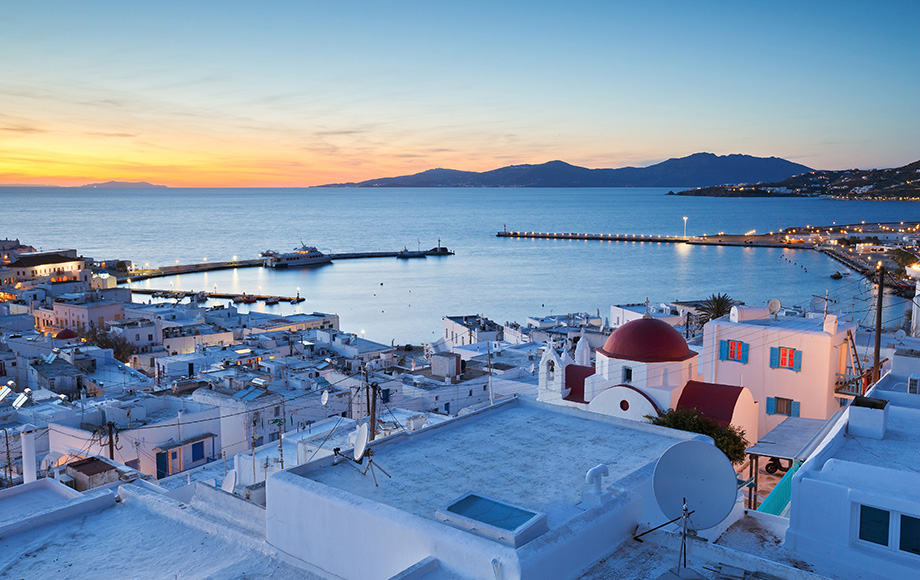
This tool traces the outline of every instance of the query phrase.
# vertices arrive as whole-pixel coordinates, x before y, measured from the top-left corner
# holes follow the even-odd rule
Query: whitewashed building
[[[813,455],[801,466],[792,479],[790,523],[786,536],[786,546],[840,577],[883,578],[916,578],[920,569],[920,429],[920,351],[901,351],[895,355],[891,370],[863,397],[857,397],[838,419],[833,429]]]
[[[825,317],[771,316],[766,308],[733,307],[729,316],[710,321],[704,328],[703,351],[699,365],[700,371],[707,382],[745,386],[750,390],[758,407],[758,438],[777,426],[787,416],[827,420],[840,409],[841,403],[835,391],[838,375],[845,375],[848,367],[847,331],[855,331],[855,324],[839,321],[835,315],[829,314]]]

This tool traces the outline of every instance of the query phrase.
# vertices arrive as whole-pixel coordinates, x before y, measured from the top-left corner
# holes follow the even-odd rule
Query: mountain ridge
[[[673,158],[644,167],[632,167],[590,169],[555,160],[540,164],[526,164],[510,165],[483,172],[466,171],[443,168],[433,168],[415,174],[354,182],[329,184],[316,187],[669,187],[673,186],[700,187],[734,183],[776,181],[813,170],[806,166],[776,157],[758,157],[741,154],[717,155],[712,153],[702,152],[679,158]]]

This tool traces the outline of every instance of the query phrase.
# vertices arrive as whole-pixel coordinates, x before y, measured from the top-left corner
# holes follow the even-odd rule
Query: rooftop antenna
[[[373,450],[368,447],[368,443],[370,434],[369,430],[368,423],[361,423],[356,430],[356,437],[352,458],[342,453],[338,447],[333,449],[333,455],[341,457],[355,464],[361,465],[366,457],[367,462],[361,475],[367,475],[368,471],[371,473],[375,487],[379,487],[374,468],[378,469],[389,478],[393,477],[380,466],[373,461]]]
[[[678,577],[687,577],[695,572],[687,569],[687,535],[695,535],[695,531],[713,527],[725,519],[734,507],[738,491],[736,474],[730,462],[723,452],[713,445],[696,439],[676,443],[664,452],[656,464],[653,477],[653,487],[658,506],[669,521],[635,536],[638,541],[642,536],[679,520],[681,524],[681,541],[678,565],[672,572]]]
[[[767,305],[769,313],[776,319],[777,315],[781,308],[781,301],[777,298],[772,298],[768,301]]]
[[[837,300],[829,298],[829,291],[826,289],[824,296],[812,295],[814,299],[819,301],[823,301],[823,314],[825,320],[828,313],[828,303],[837,303]]]

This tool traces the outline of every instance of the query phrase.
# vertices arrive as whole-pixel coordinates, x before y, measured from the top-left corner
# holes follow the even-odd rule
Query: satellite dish
[[[685,497],[688,509],[693,511],[690,521],[695,529],[708,529],[718,524],[728,516],[735,504],[738,489],[736,474],[730,462],[723,452],[713,445],[697,440],[688,440],[672,445],[659,459],[654,470],[653,487],[658,505],[666,517],[670,519],[681,517]]]
[[[767,305],[770,315],[776,315],[780,311],[781,307],[781,303],[779,299],[775,298],[772,298],[768,301]]]
[[[356,430],[356,439],[354,447],[354,461],[361,461],[363,458],[367,449],[367,444],[369,435],[368,424],[363,422]]]
[[[221,486],[222,490],[228,493],[233,493],[236,486],[236,469],[231,469],[227,474]]]
[[[896,339],[900,340],[904,339],[907,335],[905,331],[902,329],[900,329],[896,331],[895,335]]]
[[[322,393],[321,398],[321,404],[325,407],[328,403],[329,396],[329,392],[325,389]]]

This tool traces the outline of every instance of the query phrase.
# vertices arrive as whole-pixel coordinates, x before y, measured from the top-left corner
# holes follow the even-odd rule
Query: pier
[[[253,302],[267,302],[278,303],[282,302],[295,303],[303,301],[299,296],[295,297],[239,293],[209,292],[183,291],[175,290],[131,288],[132,294],[140,294],[175,300],[181,300],[185,298],[190,298],[194,300],[197,296],[202,296],[208,299],[227,299],[237,302],[242,302],[246,299],[250,299]]]
[[[130,282],[168,276],[239,268],[262,267],[264,263],[264,258],[227,261],[206,262],[163,266],[154,268],[136,269],[130,272],[120,272],[108,271],[117,278],[118,283]],[[436,249],[414,251],[405,249],[398,251],[358,252],[331,253],[326,255],[333,261],[351,259],[381,258],[416,259],[431,256],[446,256],[455,254],[447,248],[439,245]]]
[[[646,234],[607,234],[601,233],[535,232],[502,230],[496,233],[497,237],[543,239],[599,241],[667,243],[678,244],[754,247],[802,248],[802,244],[782,241],[774,238],[764,239],[766,236],[722,234],[710,236],[677,236]]]

